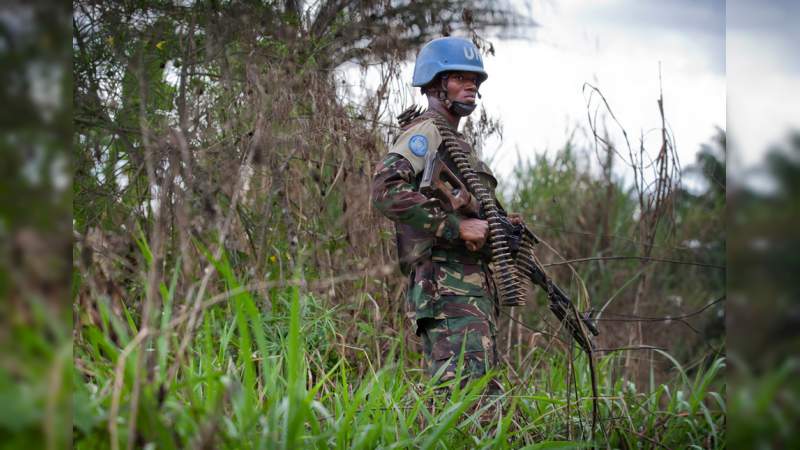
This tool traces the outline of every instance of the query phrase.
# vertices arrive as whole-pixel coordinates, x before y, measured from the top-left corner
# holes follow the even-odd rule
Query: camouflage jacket
[[[418,191],[424,164],[425,153],[435,150],[454,173],[458,173],[444,150],[441,136],[431,118],[435,112],[429,111],[405,126],[401,135],[396,139],[389,152],[376,169],[372,185],[372,199],[374,207],[395,223],[399,262],[402,271],[410,277],[408,297],[411,319],[440,318],[453,314],[439,310],[436,300],[442,296],[470,296],[495,297],[493,284],[488,270],[489,250],[487,245],[478,253],[469,252],[459,236],[459,223],[465,218],[457,213],[446,211],[438,199],[429,198]],[[494,191],[497,183],[488,166],[479,160],[469,144],[456,132],[457,139],[486,187]]]

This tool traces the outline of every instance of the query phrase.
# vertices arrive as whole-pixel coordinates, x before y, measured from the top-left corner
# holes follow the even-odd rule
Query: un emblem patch
[[[428,141],[426,137],[422,135],[414,135],[409,141],[409,148],[413,154],[420,157],[424,156],[427,152],[428,146]]]

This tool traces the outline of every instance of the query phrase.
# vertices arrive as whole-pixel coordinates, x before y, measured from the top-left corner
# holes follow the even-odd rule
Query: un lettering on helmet
[[[479,52],[476,47],[468,45],[463,46],[464,57],[469,60],[473,60],[477,59],[478,62],[482,63],[482,58]]]

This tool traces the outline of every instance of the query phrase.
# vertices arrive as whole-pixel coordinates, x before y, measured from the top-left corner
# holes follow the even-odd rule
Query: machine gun
[[[550,278],[535,256],[534,247],[539,241],[538,237],[523,223],[515,224],[506,219],[504,225],[510,235],[515,237],[510,240],[519,244],[515,256],[518,272],[546,292],[550,301],[549,308],[559,320],[568,330],[581,347],[589,354],[594,348],[591,339],[582,329],[582,325],[594,336],[598,336],[599,332],[592,317],[593,311],[591,310],[583,314],[578,311],[574,304],[564,291]]]
[[[584,314],[579,313],[572,301],[564,292],[547,274],[535,256],[534,247],[540,240],[523,222],[514,223],[504,214],[500,219],[505,240],[511,252],[517,275],[523,278],[520,282],[522,286],[533,284],[545,290],[550,301],[549,308],[583,349],[590,355],[594,347],[591,339],[584,329],[595,336],[599,334],[590,311]],[[468,217],[483,218],[479,202],[472,196],[467,188],[439,157],[435,152],[429,152],[426,158],[425,165],[420,185],[420,192],[427,196],[439,199],[446,210],[458,212]],[[517,306],[524,305],[524,299],[520,295],[517,301],[506,306]],[[500,277],[504,274],[494,274]]]

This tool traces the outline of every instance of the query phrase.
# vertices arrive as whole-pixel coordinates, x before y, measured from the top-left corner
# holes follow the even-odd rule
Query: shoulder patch
[[[423,157],[427,154],[428,148],[428,141],[425,136],[420,134],[416,134],[410,138],[408,146],[412,153],[417,156]]]
[[[409,161],[414,169],[415,175],[420,173],[424,169],[425,157],[429,151],[436,151],[441,143],[442,139],[432,119],[428,119],[417,124],[411,127],[401,134],[390,149],[389,153],[394,153],[403,157]]]

